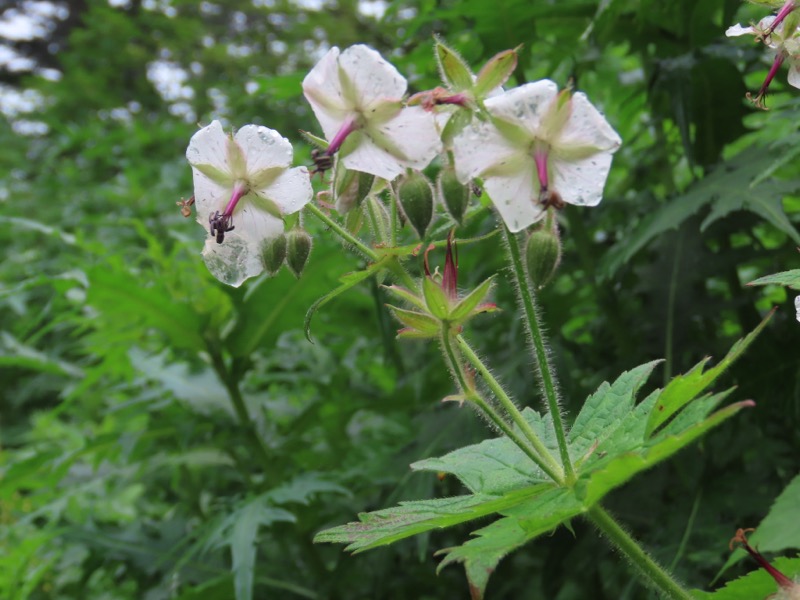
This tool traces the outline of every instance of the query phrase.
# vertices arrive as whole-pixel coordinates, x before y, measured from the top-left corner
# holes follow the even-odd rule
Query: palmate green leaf
[[[510,509],[500,511],[503,517],[489,525],[472,533],[474,538],[457,547],[441,550],[438,554],[445,554],[444,558],[438,567],[437,571],[452,563],[460,562],[464,564],[473,600],[482,598],[490,576],[501,559],[508,554],[538,536],[553,530],[560,524],[578,515],[583,511],[583,507],[570,490],[561,488],[549,490]]]
[[[315,536],[314,542],[347,543],[346,550],[356,553],[395,542],[419,533],[447,527],[496,513],[513,507],[530,498],[541,495],[548,490],[553,489],[551,484],[540,484],[516,490],[500,496],[480,494],[437,499],[402,502],[397,507],[359,514],[360,522],[354,522],[323,531]]]
[[[786,216],[781,205],[782,196],[800,190],[800,181],[772,179],[753,185],[754,180],[773,159],[768,148],[751,147],[725,163],[690,187],[685,194],[668,202],[654,211],[638,225],[636,230],[608,252],[603,260],[601,271],[605,277],[609,277],[658,236],[667,231],[676,229],[685,221],[707,206],[712,210],[700,226],[702,231],[719,219],[734,211],[745,210],[755,213],[789,236],[796,243],[800,244],[800,234]]]
[[[190,306],[174,299],[166,288],[156,283],[149,287],[142,287],[127,274],[106,268],[98,267],[88,273],[89,283],[87,303],[104,313],[109,318],[132,327],[141,324],[162,332],[170,341],[174,347],[199,351],[206,347],[201,333],[203,328],[200,318]]]
[[[78,378],[83,377],[83,370],[67,362],[51,356],[21,342],[8,332],[0,332],[0,367],[15,367],[29,369],[35,371],[57,375]]]
[[[423,460],[412,464],[411,469],[449,473],[455,475],[472,493],[492,495],[501,494],[530,485],[550,481],[534,462],[507,437],[499,437],[455,450],[442,457]],[[534,410],[527,409],[522,413],[542,440],[554,437],[547,433],[542,419]],[[552,420],[548,420],[549,427],[552,431]]]
[[[611,385],[605,382],[588,398],[570,430],[568,440],[573,461],[580,461],[591,447],[599,443],[612,434],[616,427],[630,412],[634,405],[636,393],[649,377],[655,367],[661,361],[652,361],[624,373]]]
[[[645,433],[648,437],[659,427],[710,385],[715,380],[739,357],[766,325],[772,315],[771,312],[759,325],[755,330],[742,339],[736,342],[722,361],[714,367],[704,372],[704,367],[707,359],[698,364],[686,374],[677,376],[671,380],[661,393],[654,409],[649,416]]]
[[[698,600],[759,600],[767,598],[778,591],[778,587],[774,579],[764,569],[759,569],[728,583],[723,587],[713,592],[706,592],[694,589],[691,594]],[[781,557],[772,562],[777,569],[792,579],[800,573],[800,557],[796,558]]]
[[[635,451],[617,453],[613,447],[608,450],[608,455],[592,464],[591,468],[583,471],[576,490],[587,508],[599,502],[606,494],[630,480],[635,475],[663,461],[701,437],[709,431],[743,409],[754,405],[753,401],[743,401],[726,407],[714,413],[704,420],[686,429],[677,435],[662,436],[644,443]]]
[[[773,284],[785,286],[795,290],[800,291],[800,269],[798,269],[765,276],[757,279],[747,284],[749,286],[766,285]]]
[[[800,549],[800,520],[798,513],[798,507],[800,507],[800,474],[798,474],[787,486],[775,500],[769,512],[748,538],[751,545],[758,548],[759,552],[780,552],[790,549]],[[738,548],[728,559],[720,572],[724,572],[728,568],[748,555],[743,549]]]
[[[257,537],[260,528],[278,522],[292,522],[296,520],[293,514],[285,510],[271,506],[262,494],[244,503],[222,521],[206,542],[206,547],[216,547],[229,546],[231,550],[235,596],[236,600],[252,600]]]

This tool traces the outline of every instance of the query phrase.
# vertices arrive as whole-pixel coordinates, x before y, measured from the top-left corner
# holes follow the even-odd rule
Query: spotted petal
[[[231,167],[227,150],[229,138],[222,128],[221,123],[215,119],[211,124],[197,131],[192,137],[186,152],[186,158],[193,168],[198,170],[218,183],[226,185],[232,183]]]
[[[355,45],[346,49],[339,57],[339,64],[344,74],[352,85],[355,94],[354,105],[367,115],[372,107],[383,102],[400,100],[406,92],[407,83],[405,78],[375,50],[364,45]]]

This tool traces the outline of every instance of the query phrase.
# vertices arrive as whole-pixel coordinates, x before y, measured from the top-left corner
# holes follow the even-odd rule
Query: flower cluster
[[[784,62],[789,65],[788,84],[800,89],[800,15],[794,11],[800,4],[793,0],[787,0],[776,15],[765,17],[755,24],[745,27],[739,24],[732,26],[725,32],[728,37],[736,37],[744,35],[754,35],[756,40],[764,43],[774,55],[773,62],[763,83],[756,95],[748,93],[747,97],[758,107],[766,110],[765,99],[767,92],[772,81]]]
[[[301,86],[326,138],[310,138],[319,146],[311,152],[315,165],[312,175],[334,169],[333,195],[340,213],[357,206],[364,198],[390,189],[419,236],[423,238],[434,212],[434,188],[421,172],[441,154],[440,200],[460,223],[477,181],[481,185],[510,232],[521,231],[567,203],[592,207],[600,202],[613,154],[622,141],[584,94],[558,90],[554,82],[543,80],[506,91],[502,88],[516,66],[516,50],[505,51],[490,59],[476,76],[452,49],[437,40],[435,52],[445,86],[406,99],[407,80],[374,49],[358,44],[342,51],[332,47],[307,74]],[[230,136],[217,120],[193,135],[186,154],[193,170],[197,221],[209,232],[202,255],[212,275],[233,287],[262,272],[274,273],[281,266],[283,243],[274,241],[284,235],[285,218],[301,210],[314,196],[306,167],[292,167],[293,146],[277,132],[264,126],[246,125]],[[408,206],[411,186],[425,193],[423,206]]]

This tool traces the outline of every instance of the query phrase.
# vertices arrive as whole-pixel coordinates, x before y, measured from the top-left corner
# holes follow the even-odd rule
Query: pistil
[[[759,108],[766,110],[766,107],[764,101],[767,91],[773,79],[782,65],[786,57],[786,53],[780,52],[776,57],[760,89],[754,98],[749,92],[746,97],[754,103]]]
[[[353,116],[349,116],[345,121],[330,143],[326,152],[330,156],[337,152],[350,134],[358,129],[357,117]]]

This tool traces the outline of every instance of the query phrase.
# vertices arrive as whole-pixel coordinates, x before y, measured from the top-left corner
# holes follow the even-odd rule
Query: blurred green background
[[[496,52],[523,44],[512,85],[547,77],[586,92],[624,139],[599,208],[563,211],[564,259],[557,278],[541,296],[566,409],[573,413],[601,382],[653,358],[666,358],[657,386],[706,356],[722,357],[734,340],[751,330],[774,304],[779,309],[766,331],[726,378],[737,400],[753,397],[758,405],[717,430],[703,442],[613,494],[607,505],[658,558],[691,586],[707,588],[728,556],[727,543],[737,527],[755,526],[800,466],[799,326],[785,289],[744,287],[752,278],[797,267],[800,214],[798,91],[786,86],[786,68],[777,76],[766,112],[754,111],[743,95],[759,88],[771,59],[751,40],[725,38],[728,25],[762,17],[765,11],[731,0],[421,0],[409,2],[334,0],[130,1],[0,3],[0,109],[0,243],[4,249],[0,282],[0,599],[43,599],[466,598],[469,593],[463,573],[453,566],[436,575],[435,550],[461,543],[471,529],[453,528],[351,558],[338,547],[312,545],[315,532],[401,500],[460,494],[458,482],[408,470],[408,464],[491,435],[472,411],[439,402],[453,387],[431,344],[398,343],[381,288],[372,280],[330,303],[314,317],[313,346],[302,335],[304,311],[343,275],[364,265],[313,221],[314,249],[305,276],[252,280],[240,289],[225,288],[208,274],[199,255],[206,232],[174,204],[191,195],[191,172],[182,155],[196,126],[221,118],[228,128],[256,122],[278,130],[295,142],[296,164],[311,162],[298,130],[321,133],[299,89],[303,76],[327,48],[365,42],[380,51],[408,77],[412,93],[437,85],[432,38],[437,33],[477,69]],[[586,523],[574,522],[575,535],[562,529],[503,560],[489,585],[490,599],[630,599],[650,597]],[[511,288],[503,283],[495,296],[503,313],[475,321],[470,336],[521,403],[540,407]],[[475,284],[504,266],[498,239],[461,248],[461,285]],[[248,428],[238,419],[230,399],[239,390],[253,420]],[[484,234],[495,226],[490,216],[463,234]],[[267,466],[252,442],[253,433],[266,442]]]

